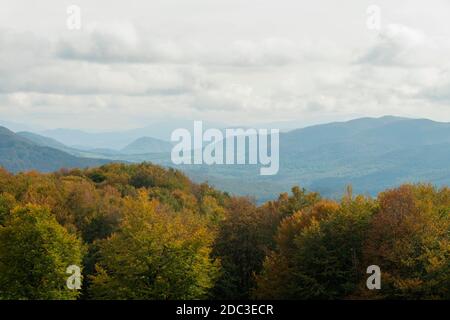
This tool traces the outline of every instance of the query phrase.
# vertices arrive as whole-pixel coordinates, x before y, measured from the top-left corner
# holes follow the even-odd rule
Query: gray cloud
[[[448,56],[450,53],[450,36],[431,36],[424,33],[423,31],[399,24],[390,24],[384,29],[382,29],[376,41],[357,61],[357,63],[381,66],[416,68],[430,66],[434,66],[448,61]]]
[[[216,1],[214,5],[205,0],[191,0],[189,4],[171,1],[136,2],[135,6],[126,6],[114,1],[79,1],[83,14],[83,28],[79,31],[68,31],[65,27],[65,5],[59,1],[47,0],[32,14],[23,9],[29,5],[22,0],[8,3],[9,14],[0,11],[0,117],[18,122],[22,121],[49,126],[104,128],[141,125],[149,119],[165,118],[169,115],[185,119],[203,119],[221,122],[242,123],[298,119],[302,122],[341,119],[348,116],[391,114],[432,118],[450,121],[449,98],[450,43],[449,22],[444,13],[449,4],[438,0],[432,0],[432,5],[413,0],[407,4],[381,0],[384,25],[377,36],[365,27],[366,2],[358,0],[348,0],[354,5],[344,7],[331,0],[323,0],[309,4],[288,0],[282,5],[274,1],[263,0],[235,1]],[[420,12],[433,13],[432,18],[416,19]]]
[[[176,40],[145,37],[145,30],[138,30],[128,24],[95,26],[84,33],[66,39],[62,39],[56,43],[56,56],[62,59],[85,61],[106,64],[116,63],[171,64],[194,64],[224,66],[245,68],[250,67],[264,67],[288,65],[302,60],[308,54],[307,50],[298,43],[288,39],[270,37],[258,40],[235,40],[224,42],[207,42],[189,38]]]

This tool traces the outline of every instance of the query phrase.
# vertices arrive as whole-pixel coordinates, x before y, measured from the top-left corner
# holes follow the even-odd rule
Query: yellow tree
[[[0,299],[75,299],[79,293],[68,289],[66,285],[67,277],[66,271],[68,266],[75,265],[81,267],[83,248],[80,240],[74,235],[68,233],[66,229],[59,225],[51,212],[46,208],[34,205],[28,205],[24,207],[17,207],[7,218],[3,227],[0,226]]]
[[[129,197],[125,199],[123,218],[119,230],[106,239],[97,242],[99,249],[99,260],[96,266],[96,274],[92,277],[91,296],[97,299],[197,299],[206,297],[216,278],[219,265],[210,258],[211,246],[213,239],[213,234],[206,228],[206,224],[198,214],[187,212],[175,213],[155,200],[149,201],[147,192],[141,191],[137,199]]]
[[[370,220],[376,206],[372,200],[359,196],[354,199],[349,195],[339,203],[327,200],[321,200],[311,208],[300,211],[284,220],[281,224],[276,238],[277,242],[277,249],[269,254],[265,261],[263,270],[257,279],[257,289],[255,293],[257,298],[274,299],[327,299],[344,298],[353,293],[360,281],[361,275],[360,264],[363,244]]]
[[[376,292],[376,296],[389,298],[422,299],[450,298],[450,191],[447,187],[439,190],[430,185],[404,185],[398,188],[386,191],[379,195],[380,210],[374,217],[365,247],[365,265],[377,265],[381,268],[382,276],[382,289]]]

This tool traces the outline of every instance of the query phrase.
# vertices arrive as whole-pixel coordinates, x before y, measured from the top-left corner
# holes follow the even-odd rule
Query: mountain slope
[[[59,150],[45,146],[39,145],[29,140],[24,137],[14,133],[6,128],[0,126],[0,165],[11,172],[15,172],[33,170],[38,170],[44,172],[54,171],[64,167],[66,168],[98,166],[106,163],[109,161],[98,159],[80,158],[71,155]]]
[[[189,130],[193,130],[193,121],[185,120],[168,120],[166,121],[155,122],[148,126],[142,128],[120,131],[93,133],[70,129],[59,129],[47,130],[40,133],[43,135],[55,139],[71,147],[78,146],[75,148],[86,150],[97,148],[119,150],[125,147],[137,139],[144,137],[153,137],[165,141],[169,141],[171,134],[175,129],[182,128]],[[203,126],[205,129],[210,128],[223,128],[224,124],[213,123],[204,121]]]
[[[328,196],[340,197],[350,183],[356,192],[374,195],[381,190],[407,182],[421,181],[444,185],[450,185],[450,123],[441,123],[423,119],[411,119],[387,116],[380,118],[363,118],[350,121],[313,126],[280,134],[280,169],[277,175],[264,177],[259,175],[259,165],[201,166],[183,166],[183,170],[195,181],[206,179],[217,187],[233,193],[254,195],[260,200],[270,199],[280,192],[288,191],[291,185],[300,185]]]
[[[125,147],[122,152],[108,158],[135,162],[148,161],[168,166],[177,167],[183,170],[196,182],[208,181],[216,187],[235,194],[254,196],[260,201],[274,198],[278,193],[288,191],[292,185],[299,185],[329,196],[339,197],[345,190],[346,185],[351,184],[355,192],[374,195],[381,190],[396,186],[402,183],[420,181],[433,183],[439,185],[450,185],[450,123],[443,123],[422,119],[412,119],[388,116],[379,118],[362,118],[344,122],[338,122],[308,127],[280,134],[280,170],[275,176],[259,176],[260,165],[190,165],[174,166],[170,159],[170,143],[152,138],[141,138]],[[22,155],[16,155],[10,166],[20,163]]]
[[[49,147],[67,152],[74,149],[70,148],[56,140],[51,138],[36,134],[31,132],[25,131],[20,131],[22,132],[17,132],[16,134],[38,145],[43,146]]]
[[[65,144],[61,143],[55,139],[40,135],[35,133],[29,132],[18,132],[17,135],[25,138],[38,145],[53,148],[67,153],[74,156],[84,158],[104,159],[108,159],[113,158],[120,155],[119,151],[107,149],[90,149],[86,150],[82,148],[70,147],[66,146]]]
[[[161,140],[149,137],[143,137],[134,141],[121,150],[121,153],[128,154],[128,155],[133,154],[142,154],[155,153],[170,152],[173,146],[168,142]]]

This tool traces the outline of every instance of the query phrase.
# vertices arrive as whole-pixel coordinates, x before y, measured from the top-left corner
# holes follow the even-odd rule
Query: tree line
[[[206,184],[194,184],[181,172],[147,163],[137,164],[108,164],[98,168],[61,170],[51,174],[32,172],[12,174],[0,168],[0,299],[352,299],[450,299],[450,188],[438,188],[428,184],[407,184],[382,192],[375,198],[362,195],[353,195],[350,186],[341,200],[326,199],[317,194],[295,186],[290,193],[283,193],[277,199],[258,206],[252,198],[231,196]],[[72,264],[82,269],[82,288],[73,291],[66,286],[67,268]],[[382,286],[380,290],[368,290],[366,268],[371,265],[380,266]]]

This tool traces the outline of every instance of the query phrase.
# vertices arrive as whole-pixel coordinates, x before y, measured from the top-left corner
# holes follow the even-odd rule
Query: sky
[[[22,0],[0,0],[0,120],[27,124],[44,128],[74,128],[95,131],[127,129],[147,126],[153,122],[180,119],[211,121],[236,126],[291,121],[300,126],[370,116],[393,115],[450,122],[450,0],[393,0],[377,1],[353,0],[319,0],[307,2],[295,0],[131,0],[125,1],[105,0],[42,0],[33,2]],[[67,11],[73,5],[80,9],[80,29],[74,28],[74,11]]]

